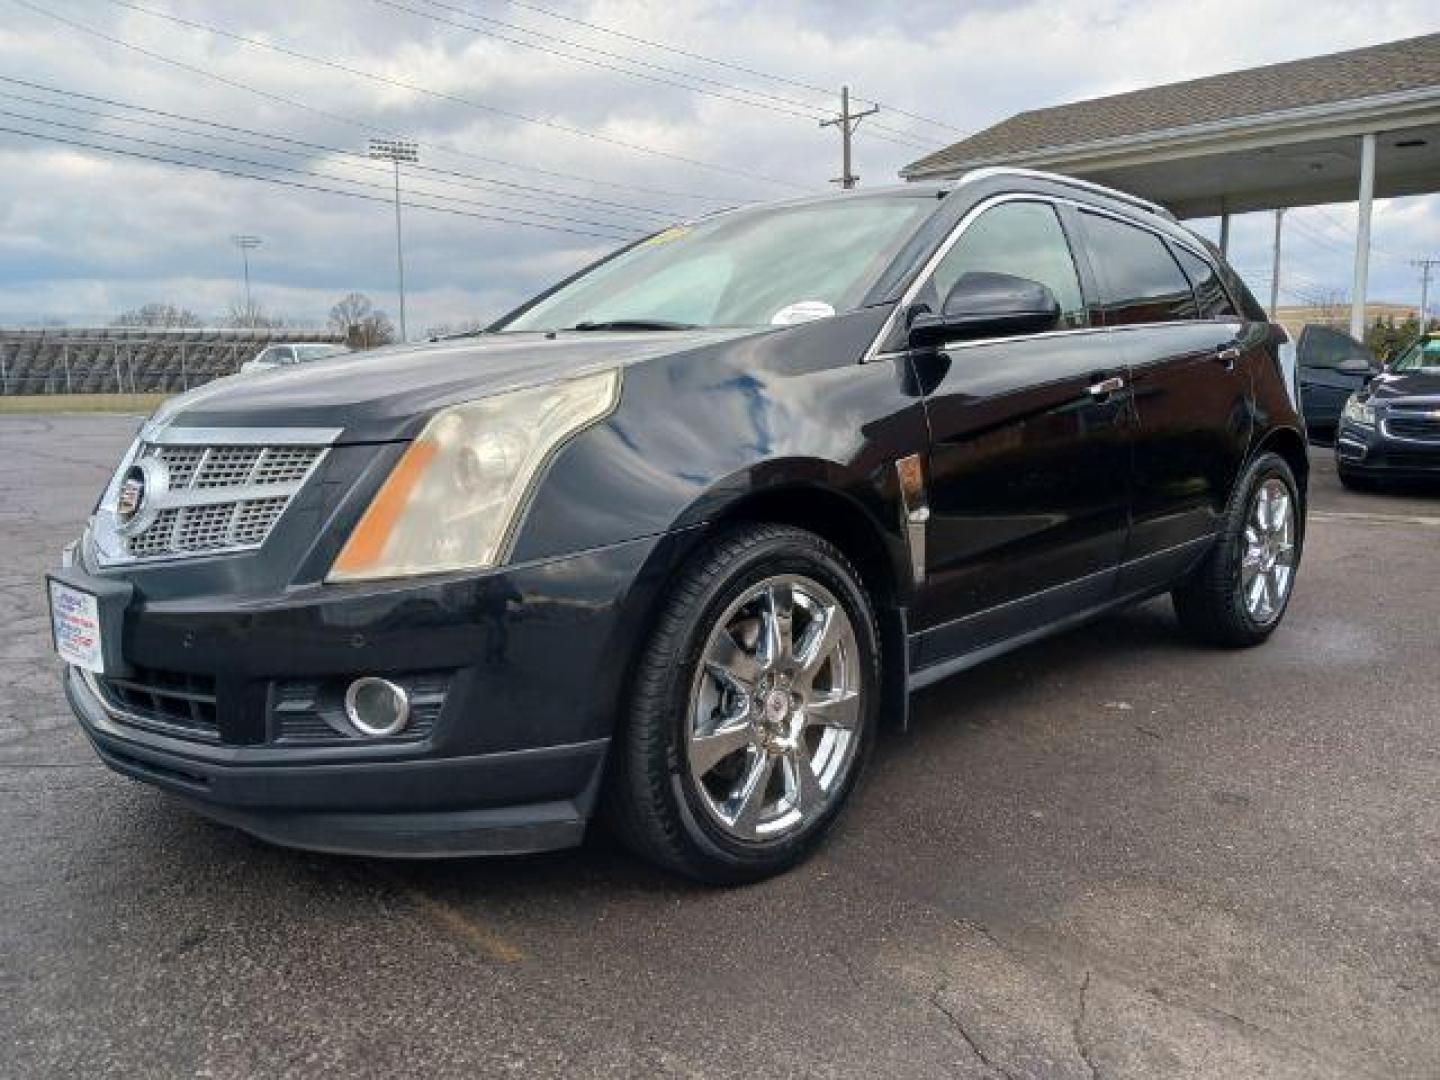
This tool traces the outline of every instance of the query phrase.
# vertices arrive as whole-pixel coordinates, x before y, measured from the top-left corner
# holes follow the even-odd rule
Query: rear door
[[[1124,594],[1169,582],[1198,553],[1218,529],[1229,494],[1247,455],[1252,423],[1246,351],[1269,333],[1253,334],[1231,304],[1210,260],[1131,220],[1086,207],[1078,211],[1089,256],[1102,292],[1103,320],[1125,352],[1137,424],[1132,467],[1132,518],[1119,589]],[[1182,257],[1190,262],[1195,286],[1180,265]]]
[[[1062,308],[1061,324],[1050,332],[955,342],[937,349],[913,351],[912,360],[924,388],[931,435],[926,588],[918,595],[911,627],[924,632],[918,662],[927,665],[1007,639],[1102,603],[1111,596],[1127,525],[1129,443],[1133,422],[1123,383],[1123,367],[1104,330],[1092,325],[1069,237],[1053,203],[1033,197],[1009,197],[979,212],[944,256],[915,301],[937,310],[950,287],[967,271],[1002,272],[1038,281],[1050,288]]]

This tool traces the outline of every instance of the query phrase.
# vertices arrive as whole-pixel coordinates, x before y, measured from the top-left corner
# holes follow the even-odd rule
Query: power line
[[[379,190],[389,190],[389,186],[313,170],[299,169],[272,162],[261,161],[130,135],[116,135],[61,121],[0,109],[0,116],[101,137],[258,168],[267,169]],[[572,217],[510,205],[463,198],[444,193],[412,188],[414,194],[459,205],[511,212],[538,218],[611,230],[621,234],[614,239],[632,238],[634,234],[623,233],[623,226],[612,223]],[[535,224],[517,219],[516,224]]]
[[[273,184],[289,188],[336,195],[389,205],[393,202],[391,197],[371,194],[227,168],[205,162],[186,161],[140,151],[108,146],[52,134],[0,125],[0,133],[16,135],[42,141],[90,149],[110,154]],[[472,219],[510,225],[522,225],[532,228],[615,241],[626,238],[598,232],[480,213],[406,199],[401,205]],[[307,177],[315,174],[301,173]]]
[[[383,135],[395,137],[397,133],[286,96],[262,89],[147,48],[57,13],[46,10],[26,0],[10,0],[30,11],[62,23],[80,32],[158,62],[277,104],[301,111],[356,129],[369,135]],[[482,155],[445,142],[421,143],[422,148],[466,159],[547,176],[660,197],[702,201],[723,205],[734,205],[734,199],[643,186],[559,171]]]
[[[199,131],[136,117],[124,116],[0,90],[0,97],[53,109],[263,150],[268,152],[308,158],[315,152],[341,156],[348,159],[345,163],[359,170],[389,172],[382,166],[372,165],[366,157],[354,151],[138,105],[104,97],[66,90],[0,75],[0,82],[16,84],[59,96],[70,97],[119,108],[285,144],[279,147],[232,136]],[[618,212],[659,221],[673,220],[671,215],[643,207],[541,187],[417,165],[414,170],[440,177],[434,182],[474,190],[483,190],[491,186],[514,191],[520,197],[538,199],[543,195],[597,205],[601,212]]]
[[[385,7],[439,23],[465,30],[511,44],[623,74],[685,89],[730,101],[806,119],[814,118],[816,111],[804,103],[739,87],[702,76],[689,74],[616,53],[523,28],[504,21],[473,13],[451,5],[430,0],[431,5],[481,23],[513,29],[545,39],[669,75],[676,75],[728,90],[747,93],[774,103],[738,97],[667,78],[629,70],[584,56],[579,56],[431,12],[415,8],[395,0],[371,0]]]
[[[324,67],[373,82],[522,122],[640,153],[645,153],[716,173],[802,190],[810,190],[807,186],[794,181],[738,169],[592,131],[494,106],[460,95],[434,89],[401,79],[353,67],[347,64],[165,12],[156,11],[125,0],[106,0],[113,5],[189,28],[206,32],[253,47]],[[42,11],[28,0],[13,0],[31,10]]]
[[[1346,234],[1348,243],[1325,233],[1319,234],[1337,246],[1344,244],[1346,250],[1353,253],[1353,228],[1342,223],[1327,213],[1320,207],[1308,208],[1320,216],[1323,220]],[[1376,247],[1373,243],[1369,246],[1371,252],[1382,257],[1402,261],[1408,261],[1412,256],[1400,254]]]
[[[535,12],[548,17],[613,37],[775,82],[829,96],[834,91],[811,83],[721,59],[648,38],[583,20],[524,0],[509,0],[511,6]],[[946,129],[962,135],[967,132],[947,122],[910,112],[872,98],[863,98],[856,96],[857,104],[878,105],[887,112]]]
[[[672,86],[724,100],[802,119],[817,120],[822,114],[817,106],[631,57],[470,12],[440,0],[420,0],[431,6],[475,21],[463,22],[430,11],[421,10],[396,0],[372,0],[374,4],[526,48],[648,81]],[[513,30],[626,63],[636,65],[664,75],[646,74],[474,25],[474,22]],[[882,125],[872,125],[872,130],[888,134],[886,140],[917,149],[930,149],[930,144],[917,141],[912,134]],[[697,82],[721,88],[721,92],[692,84]]]

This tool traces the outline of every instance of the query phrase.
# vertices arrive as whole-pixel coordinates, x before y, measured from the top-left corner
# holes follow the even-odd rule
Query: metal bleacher
[[[99,328],[0,329],[0,395],[131,393],[176,393],[233,373],[268,345],[280,342],[340,342],[342,338],[329,330],[194,328],[176,329],[103,327]]]

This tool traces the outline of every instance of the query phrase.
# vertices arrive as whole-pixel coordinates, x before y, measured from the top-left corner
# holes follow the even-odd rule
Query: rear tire
[[[830,829],[858,781],[873,740],[880,685],[879,640],[873,610],[857,575],[837,549],[816,535],[786,525],[740,525],[715,537],[682,568],[654,620],[654,627],[639,656],[614,744],[603,812],[617,836],[641,857],[678,873],[717,885],[749,882],[780,873],[806,858]]]
[[[1278,626],[1288,606],[1303,545],[1303,523],[1298,485],[1286,460],[1268,451],[1253,460],[1234,488],[1220,537],[1199,567],[1171,593],[1179,623],[1192,636],[1207,643],[1227,647],[1248,647],[1263,643]]]

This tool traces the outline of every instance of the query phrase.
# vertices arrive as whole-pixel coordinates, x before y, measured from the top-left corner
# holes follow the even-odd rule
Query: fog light
[[[375,677],[363,677],[350,684],[345,693],[345,713],[352,726],[363,735],[378,738],[396,735],[404,728],[409,718],[410,705],[407,693],[403,688],[387,680]]]

